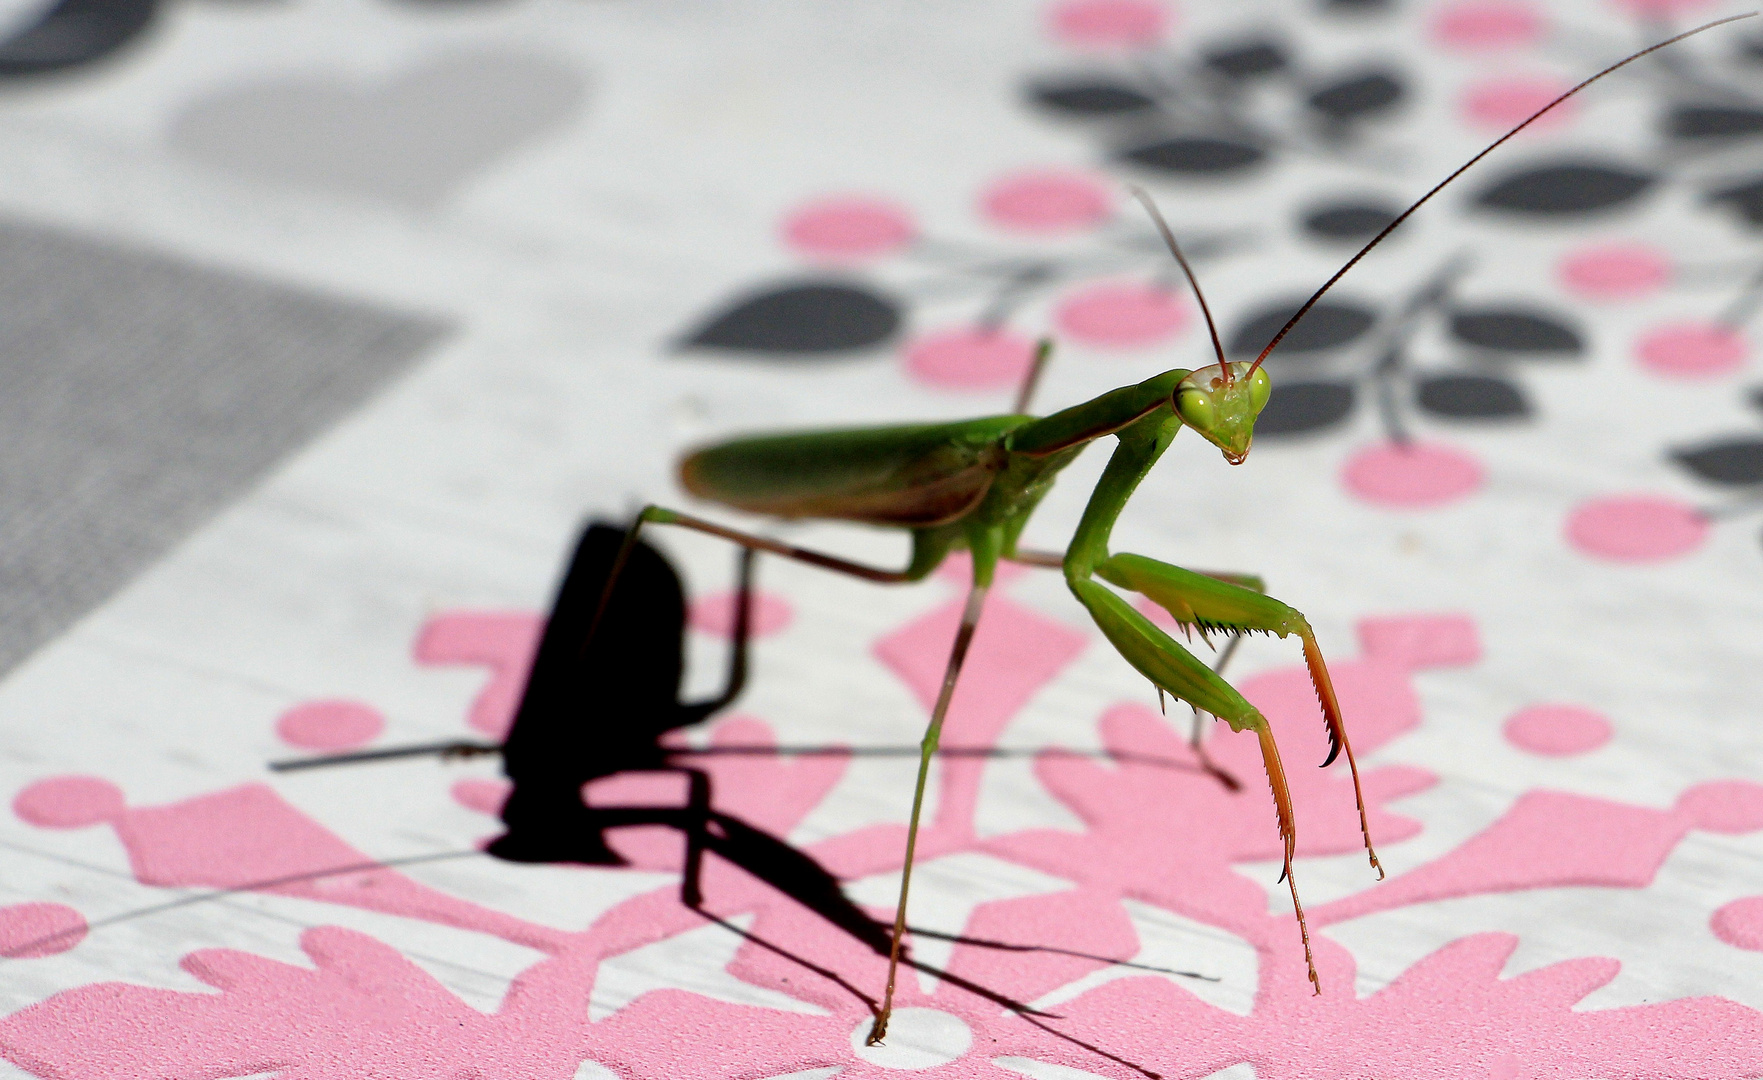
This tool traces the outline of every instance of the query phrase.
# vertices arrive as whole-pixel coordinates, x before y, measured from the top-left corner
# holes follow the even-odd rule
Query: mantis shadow
[[[731,745],[689,750],[663,744],[666,735],[705,722],[736,700],[747,682],[755,552],[743,548],[737,558],[733,630],[723,690],[705,701],[681,702],[687,606],[679,575],[660,552],[641,540],[633,546],[602,611],[602,595],[626,534],[619,528],[594,522],[584,530],[560,584],[510,730],[501,745],[455,741],[386,748],[272,763],[276,771],[434,754],[449,758],[499,754],[511,790],[499,813],[507,831],[486,845],[488,855],[514,862],[619,866],[627,863],[606,841],[608,829],[658,825],[677,830],[685,840],[680,902],[701,916],[840,986],[876,1012],[881,1004],[836,972],[707,910],[702,885],[705,855],[715,855],[783,894],[882,957],[892,950],[892,925],[871,916],[846,896],[839,879],[804,850],[715,806],[712,774],[691,764],[694,758],[722,755],[918,755],[918,747],[870,747]],[[685,777],[684,805],[589,805],[582,796],[584,785],[612,775],[656,771]],[[913,933],[985,948],[1056,953],[1195,978],[1208,977],[1050,946],[998,941],[914,928]],[[1052,1016],[994,990],[917,960],[907,952],[901,961],[1007,1008],[1033,1023]],[[947,747],[942,753],[966,756],[1022,756],[1045,751]],[[1131,755],[1135,761],[1203,773],[1194,762]]]

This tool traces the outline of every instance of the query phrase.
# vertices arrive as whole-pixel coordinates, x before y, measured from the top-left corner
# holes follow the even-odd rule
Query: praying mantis
[[[1260,578],[1248,574],[1196,572],[1142,555],[1110,550],[1111,531],[1136,490],[1183,426],[1215,446],[1230,464],[1241,464],[1249,454],[1256,418],[1273,392],[1264,361],[1323,295],[1407,218],[1475,164],[1564,100],[1619,68],[1702,31],[1755,14],[1719,19],[1644,49],[1584,80],[1504,134],[1424,194],[1354,255],[1295,312],[1252,363],[1228,362],[1206,299],[1169,226],[1146,194],[1134,188],[1194,292],[1207,324],[1216,363],[1196,369],[1175,368],[1040,418],[1025,411],[1051,345],[1043,343],[1011,413],[956,422],[761,434],[720,442],[689,453],[678,466],[681,484],[693,496],[746,512],[784,519],[826,519],[908,531],[912,555],[903,570],[872,566],[791,545],[653,504],[638,512],[602,597],[601,609],[643,525],[675,525],[872,582],[892,584],[921,581],[957,549],[971,553],[971,583],[937,698],[922,738],[884,996],[866,1041],[875,1046],[886,1036],[906,928],[906,911],[929,767],[997,565],[1002,560],[1062,570],[1068,587],[1113,648],[1159,690],[1258,738],[1284,847],[1282,881],[1288,884],[1312,985],[1321,992],[1292,866],[1296,841],[1295,817],[1279,751],[1266,718],[1220,676],[1106,585],[1149,599],[1191,632],[1297,636],[1331,742],[1324,767],[1346,754],[1370,866],[1383,877],[1369,831],[1357,765],[1322,652],[1303,614],[1267,594]],[[1063,554],[1019,549],[1023,529],[1060,472],[1092,443],[1108,435],[1118,443]]]

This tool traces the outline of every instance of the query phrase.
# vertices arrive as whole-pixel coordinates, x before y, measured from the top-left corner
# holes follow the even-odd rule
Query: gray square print
[[[343,417],[435,343],[448,329],[441,320],[404,314],[39,226],[0,220],[0,520],[0,673],[4,673],[115,592],[300,446]]]

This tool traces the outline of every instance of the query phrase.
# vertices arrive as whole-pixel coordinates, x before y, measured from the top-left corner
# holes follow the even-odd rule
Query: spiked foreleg
[[[1236,731],[1253,730],[1258,737],[1275,805],[1279,831],[1284,845],[1282,880],[1289,884],[1312,984],[1320,994],[1306,922],[1293,875],[1295,848],[1295,822],[1289,788],[1272,732],[1265,718],[1223,679],[1109,589],[1090,580],[1068,579],[1068,585],[1118,652],[1162,691],[1222,719]]]
[[[1368,817],[1356,762],[1329,673],[1311,627],[1300,612],[1278,600],[1213,576],[1197,573],[1134,554],[1123,553],[1110,556],[1096,565],[1095,572],[1107,581],[1142,594],[1169,612],[1179,623],[1207,630],[1215,629],[1232,632],[1266,632],[1282,637],[1294,634],[1300,638],[1307,667],[1327,728],[1331,748],[1322,766],[1330,765],[1344,749],[1351,772],[1362,833],[1370,864],[1381,879],[1384,873],[1369,835]]]

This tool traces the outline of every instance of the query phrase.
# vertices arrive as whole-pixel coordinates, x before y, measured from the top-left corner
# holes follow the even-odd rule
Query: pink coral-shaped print
[[[499,1011],[488,1015],[473,1009],[397,951],[363,934],[333,926],[305,931],[300,946],[315,965],[309,969],[226,948],[186,955],[181,967],[219,993],[186,993],[115,982],[69,990],[0,1021],[0,1053],[41,1076],[62,1080],[201,1080],[273,1072],[284,1080],[363,1080],[367,1078],[450,1078],[454,1080],[568,1080],[586,1058],[630,1069],[632,1074],[706,1080],[784,1070],[793,1058],[777,1047],[781,1014],[666,990],[647,995],[596,1025],[587,1022],[587,1000],[596,965],[580,955],[538,965],[516,981]]]
[[[903,970],[894,1003],[899,1011],[928,1010],[955,1018],[973,1034],[968,1049],[942,1065],[922,1068],[925,1077],[1011,1077],[1016,1075],[991,1063],[997,1057],[1019,1056],[1121,1076],[1121,1065],[1104,1049],[1108,1039],[1092,1044],[1062,1032],[1062,1017],[1020,1012],[1008,1006],[1027,1006],[1044,995],[1137,950],[1137,940],[1121,908],[1079,890],[992,902],[976,909],[940,978],[927,990],[916,971]],[[853,1053],[853,1036],[867,1033],[873,1006],[858,995],[879,990],[886,973],[886,958],[794,912],[779,910],[760,916],[753,933],[792,944],[841,977],[845,985],[815,975],[774,951],[755,945],[743,948],[729,967],[731,974],[820,1006],[826,1015],[797,1017],[793,1033],[814,1065],[841,1065],[841,1076],[854,1078],[892,1076],[894,1068],[867,1062]]]
[[[1085,822],[1085,832],[1038,830],[986,840],[985,850],[1083,882],[1114,895],[1142,900],[1239,932],[1264,918],[1265,900],[1261,888],[1231,869],[1236,862],[1279,859],[1282,850],[1271,798],[1253,737],[1220,732],[1208,743],[1213,759],[1241,782],[1235,792],[1199,768],[1186,743],[1166,720],[1142,706],[1126,705],[1111,709],[1101,720],[1106,747],[1119,759],[1112,765],[1061,756],[1046,756],[1036,769],[1043,782]],[[1293,765],[1287,770],[1299,815],[1298,850],[1302,856],[1356,851],[1362,842],[1349,779],[1340,773]],[[1417,823],[1384,810],[1385,803],[1432,785],[1432,775],[1403,765],[1369,769],[1364,778],[1372,835],[1382,841],[1395,841],[1418,832]],[[1244,684],[1270,718],[1287,759],[1321,761],[1327,749],[1320,720],[1294,716],[1282,681]],[[1361,681],[1354,665],[1339,665],[1335,674],[1336,688],[1348,715],[1382,722],[1360,724],[1353,733],[1361,754],[1368,753],[1406,724],[1399,708],[1365,709],[1366,700],[1381,692],[1400,699],[1390,686]],[[1313,694],[1306,711],[1317,712]]]
[[[1617,961],[1589,957],[1502,979],[1517,939],[1489,933],[1452,942],[1366,998],[1355,994],[1356,961],[1323,927],[1374,912],[1450,897],[1560,885],[1642,888],[1692,829],[1733,834],[1763,829],[1763,785],[1738,779],[1693,785],[1664,810],[1561,792],[1527,791],[1487,830],[1437,859],[1311,911],[1312,939],[1325,994],[1313,996],[1292,918],[1237,866],[1279,857],[1272,810],[1253,740],[1217,729],[1208,753],[1242,784],[1235,791],[1201,769],[1177,726],[1141,705],[1116,705],[1099,719],[1111,761],[1048,752],[1036,774],[1082,821],[1081,831],[1037,830],[983,839],[972,828],[983,756],[943,768],[941,810],[923,853],[987,852],[1073,881],[1072,889],[980,904],[960,928],[946,966],[902,972],[893,1058],[861,1046],[885,977],[884,910],[860,909],[839,895],[838,880],[899,869],[898,826],[864,828],[797,850],[785,841],[845,773],[847,757],[778,755],[769,726],[750,716],[724,720],[701,752],[676,741],[680,760],[710,777],[710,824],[726,842],[745,828],[772,856],[818,876],[819,900],[762,878],[713,844],[703,866],[704,911],[687,909],[674,882],[619,903],[579,932],[542,927],[444,894],[372,861],[263,784],[245,784],[159,806],[130,807],[119,787],[98,777],[54,777],[26,787],[13,803],[20,818],[46,829],[111,825],[143,884],[255,890],[381,911],[508,939],[547,954],[516,978],[494,1013],[471,1008],[395,949],[354,931],[322,926],[300,937],[310,967],[219,948],[186,955],[182,967],[214,992],[182,992],[111,982],[72,988],[0,1020],[0,1056],[54,1080],[217,1079],[267,1071],[289,1080],[569,1078],[588,1060],[628,1077],[753,1080],[823,1067],[857,1078],[910,1070],[947,1077],[1015,1077],[999,1061],[1022,1057],[1112,1077],[1200,1078],[1245,1061],[1265,1080],[1400,1077],[1578,1078],[1751,1078],[1763,1056],[1763,1014],[1717,997],[1586,1012],[1574,1006],[1617,974]],[[1362,760],[1372,833],[1386,843],[1420,829],[1388,804],[1435,782],[1424,770],[1371,760],[1422,721],[1413,673],[1479,659],[1474,623],[1459,614],[1370,618],[1359,626],[1363,655],[1332,670]],[[1036,1002],[1138,954],[1126,897],[1196,919],[1245,939],[1257,953],[1256,997],[1247,1016],[1210,1005],[1174,976],[1125,973],[1043,1012]],[[1303,856],[1354,852],[1361,839],[1345,770],[1316,770],[1327,743],[1305,670],[1293,664],[1242,681],[1242,690],[1272,721],[1289,763]],[[958,744],[983,751],[1029,698],[1086,645],[1087,637],[998,596],[993,637],[975,644],[974,682],[950,723]],[[729,976],[800,1001],[810,1012],[738,1005],[683,990],[652,990],[596,1022],[587,1007],[601,960],[705,926],[708,918],[748,937],[727,967]],[[470,721],[487,731],[502,708],[530,623],[508,616],[433,622],[422,655],[491,666],[495,676]],[[880,657],[922,695],[947,646],[948,603],[878,645]],[[683,777],[658,773],[607,777],[587,789],[589,805],[684,809]],[[640,869],[680,873],[684,842],[676,824],[612,829],[612,842]],[[1752,948],[1747,900],[1715,913],[1714,931],[1738,946]],[[959,1036],[911,1058],[914,1023]],[[16,952],[35,958],[82,947],[78,934],[61,941]]]
[[[1466,1076],[1558,1080],[1594,1076],[1616,1080],[1693,1077],[1703,1080],[1753,1077],[1763,1054],[1763,1015],[1721,998],[1699,998],[1609,1010],[1577,1011],[1573,1005],[1617,975],[1618,961],[1594,958],[1563,962],[1504,980],[1499,975],[1519,939],[1502,933],[1461,938],[1418,962],[1383,989],[1362,999],[1348,990],[1312,997],[1302,979],[1264,980],[1250,1015],[1242,1017],[1210,1005],[1166,979],[1117,979],[1065,1005],[1073,1030],[1092,1036],[1117,1032],[1116,1045],[1169,1080],[1203,1077],[1237,1063],[1250,1062],[1261,1080],[1342,1080],[1398,1076],[1408,1080],[1457,1080]],[[1332,984],[1351,988],[1354,964],[1346,952],[1324,939],[1317,955]],[[1158,1038],[1160,1032],[1181,1032],[1179,1039]]]

